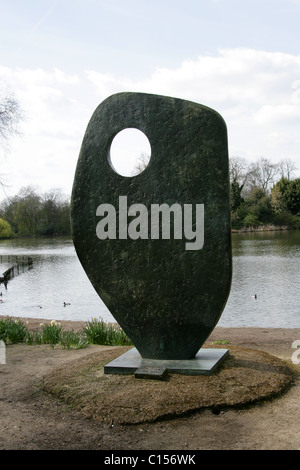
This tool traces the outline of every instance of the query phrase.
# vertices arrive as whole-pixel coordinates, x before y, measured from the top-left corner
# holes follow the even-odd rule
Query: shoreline
[[[27,328],[30,330],[39,329],[41,324],[49,323],[53,321],[60,323],[62,327],[68,330],[73,330],[76,332],[83,328],[89,320],[84,320],[80,321],[76,320],[64,320],[49,318],[22,317],[18,316],[10,315],[0,315],[0,320],[5,320],[7,317],[13,320],[19,320],[26,324]],[[110,324],[116,324],[115,322]]]
[[[298,230],[300,229],[288,226],[265,225],[261,225],[263,226],[253,227],[254,226],[248,227],[243,227],[239,229],[231,228],[231,233],[259,232],[280,231],[289,231]],[[72,239],[72,235],[55,235],[55,234],[51,236],[47,235],[23,235],[11,237],[0,238],[0,241],[20,239],[28,239],[37,238],[52,239],[61,238]]]
[[[20,320],[27,324],[28,328],[32,329],[40,327],[41,323],[49,323],[54,321],[60,323],[61,326],[69,328],[73,326],[75,330],[79,329],[85,325],[90,320],[67,320],[50,318],[34,317],[25,317],[13,315],[0,315],[0,320],[4,320],[7,318],[14,320]],[[256,330],[295,330],[300,332],[300,328],[294,327],[277,327],[267,326],[269,327],[261,326],[217,326],[213,329],[227,330],[238,329],[243,330],[247,329]],[[103,320],[106,324],[118,325],[118,322],[110,322]]]
[[[300,328],[267,327],[248,327],[230,326],[226,327],[220,326],[216,326],[202,346],[208,346],[213,343],[216,344],[224,344],[225,349],[227,344],[244,347],[252,349],[258,349],[272,354],[291,363],[292,354],[298,349],[293,348],[292,344],[296,341],[300,341]],[[35,330],[40,328],[41,323],[45,324],[52,321],[51,319],[9,316],[10,319],[16,320],[18,319],[25,323],[28,330]],[[72,330],[76,333],[86,326],[86,321],[58,320],[54,320],[60,323],[64,330]],[[0,320],[7,318],[7,316],[0,316]],[[110,323],[110,324],[118,326],[118,323]]]
[[[243,233],[262,232],[281,231],[286,231],[299,230],[297,229],[286,226],[275,226],[271,225],[269,226],[249,227],[243,227],[240,229],[236,229],[232,228],[230,233]]]

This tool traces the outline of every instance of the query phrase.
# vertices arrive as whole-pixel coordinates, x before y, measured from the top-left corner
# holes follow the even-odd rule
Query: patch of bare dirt
[[[230,347],[230,352],[219,371],[209,376],[191,376],[172,374],[165,381],[136,379],[133,375],[110,375],[104,374],[104,365],[124,353],[129,348],[117,348],[113,350],[100,351],[73,363],[54,370],[43,379],[42,389],[54,395],[82,412],[85,416],[107,424],[112,423],[119,425],[148,423],[186,415],[192,412],[207,408],[217,410],[233,406],[249,405],[257,401],[265,400],[281,393],[291,384],[294,375],[289,367],[280,360],[264,352],[236,347]]]
[[[131,377],[103,375],[102,365],[122,353],[124,348],[92,346],[79,350],[65,350],[60,347],[19,345],[6,346],[6,365],[0,365],[0,449],[32,450],[36,449],[93,450],[182,450],[223,449],[242,450],[250,449],[287,450],[300,448],[299,365],[292,364],[291,358],[294,351],[291,347],[293,341],[300,339],[300,329],[226,328],[217,327],[207,342],[209,348],[214,341],[226,340],[231,354],[217,374],[207,377],[193,377],[170,375],[165,383]],[[82,327],[84,323],[62,322],[63,327],[73,329]]]

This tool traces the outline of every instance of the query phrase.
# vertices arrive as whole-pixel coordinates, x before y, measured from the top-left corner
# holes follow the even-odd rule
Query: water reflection
[[[86,320],[100,316],[107,321],[115,321],[96,293],[77,258],[72,240],[62,238],[52,239],[29,239],[6,241],[0,244],[1,254],[30,255],[33,259],[33,268],[16,277],[9,282],[7,290],[1,285],[3,303],[0,306],[0,314],[37,318],[75,320]],[[64,303],[70,304],[65,307]]]
[[[300,254],[300,231],[291,231],[289,232],[273,232],[238,234],[233,234],[232,240],[233,246],[233,276],[231,293],[225,309],[219,322],[219,326],[249,326],[272,327],[300,327],[300,296],[299,292],[300,278],[299,264]],[[258,295],[257,299],[253,298],[254,294]]]
[[[231,293],[218,325],[223,326],[300,327],[300,295],[299,291],[300,279],[299,261],[300,255],[300,230],[289,232],[273,232],[238,234],[233,234],[233,276]],[[0,289],[2,293],[0,308],[0,315],[8,315],[49,319],[86,320],[100,316],[107,321],[115,321],[94,290],[78,260],[72,241],[66,237],[55,239],[27,239],[0,241],[0,255],[24,255],[33,257],[33,268],[26,271],[9,282],[7,291],[2,283]],[[3,262],[0,266],[1,273],[7,269],[9,263]],[[71,305],[64,306],[64,302]]]

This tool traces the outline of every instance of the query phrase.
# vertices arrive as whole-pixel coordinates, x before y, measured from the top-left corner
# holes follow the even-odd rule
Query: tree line
[[[246,227],[257,227],[263,225],[285,226],[289,228],[300,228],[300,178],[294,178],[295,167],[290,160],[286,159],[275,164],[266,158],[261,158],[253,163],[248,163],[245,159],[233,156],[230,160],[230,191],[232,228],[239,229]],[[32,187],[28,186],[21,189],[17,195],[3,201],[0,205],[0,238],[8,238],[13,236],[64,235],[70,235],[70,200],[62,194],[61,190],[53,190],[44,194],[38,194]],[[22,109],[12,93],[0,94],[0,142],[3,147],[11,136],[18,134],[18,126],[23,117]],[[137,165],[136,173],[140,173],[147,164],[145,156],[141,155],[140,161]]]
[[[294,229],[300,228],[300,178],[294,178],[295,167],[289,159],[283,160],[278,163],[272,163],[268,158],[261,158],[253,163],[248,163],[245,159],[238,157],[232,157],[230,160],[230,182],[231,210],[232,228],[237,229],[270,225],[282,226]]]
[[[45,193],[39,194],[32,186],[28,186],[21,189],[17,195],[11,198],[5,199],[0,205],[0,238],[9,238],[15,236],[42,236],[71,235],[70,222],[70,202],[69,198],[63,195],[62,191],[57,188]]]
[[[261,158],[254,163],[248,163],[245,159],[233,156],[230,160],[230,190],[232,229],[238,229],[268,225],[283,226],[290,228],[300,228],[300,178],[292,178],[295,168],[289,160],[284,160],[276,164],[265,158]],[[11,198],[6,198],[0,205],[0,238],[9,238],[15,236],[71,236],[70,219],[70,198],[64,195],[60,189],[54,189],[40,195],[31,185],[21,189],[17,195]]]

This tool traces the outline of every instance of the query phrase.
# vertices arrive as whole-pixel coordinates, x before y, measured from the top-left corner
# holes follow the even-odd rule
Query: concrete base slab
[[[168,373],[167,369],[163,367],[153,367],[145,366],[147,367],[142,367],[135,370],[134,374],[136,379],[137,378],[146,379],[163,380],[167,377]]]
[[[189,360],[168,360],[148,359],[142,358],[136,348],[133,348],[124,354],[104,366],[104,374],[115,374],[124,375],[135,374],[139,375],[139,370],[145,370],[151,371],[151,378],[155,378],[154,370],[158,370],[166,369],[168,372],[185,375],[210,375],[218,368],[229,352],[229,349],[209,348],[204,348],[200,349],[194,358]],[[147,378],[145,373],[143,378]]]

